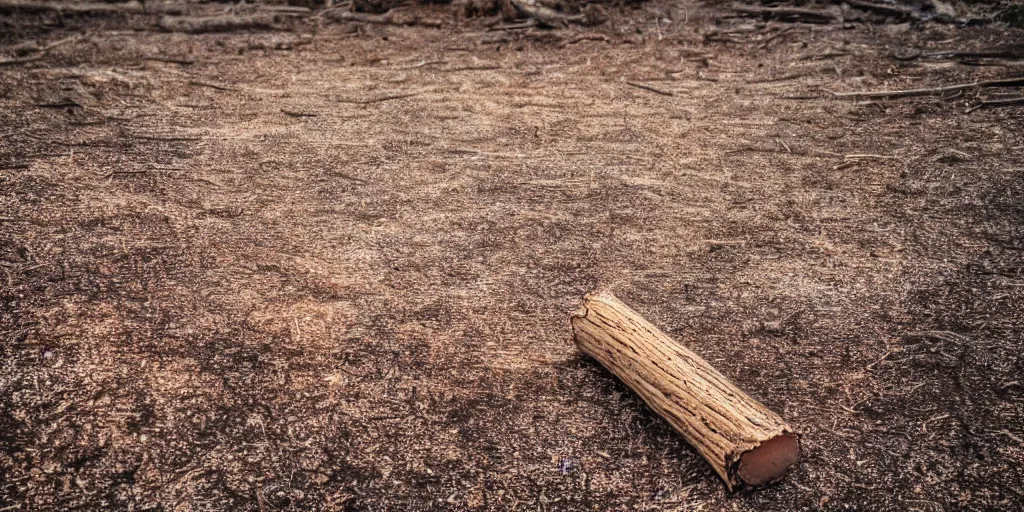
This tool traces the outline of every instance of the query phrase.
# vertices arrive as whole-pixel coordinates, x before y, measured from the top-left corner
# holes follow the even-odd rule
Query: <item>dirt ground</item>
[[[891,99],[840,99],[828,93],[943,85],[1024,75],[1024,61],[904,58],[916,50],[983,50],[1024,41],[1024,31],[999,25],[899,24],[789,25],[728,18],[725,10],[685,2],[628,8],[598,28],[489,30],[483,22],[441,27],[329,24],[293,23],[291,30],[192,35],[134,30],[119,17],[75,17],[58,26],[25,28],[25,18],[6,18],[2,44],[80,36],[36,60],[0,70],[0,511],[45,510],[758,510],[1019,510],[1024,508],[1024,106],[969,109],[1020,87]],[[761,490],[729,493],[704,460],[611,374],[580,356],[570,340],[569,316],[585,292],[605,286],[789,421],[802,435],[804,459],[782,482]]]

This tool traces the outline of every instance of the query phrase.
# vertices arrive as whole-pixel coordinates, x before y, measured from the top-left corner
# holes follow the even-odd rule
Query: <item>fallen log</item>
[[[797,434],[776,414],[746,394],[699,356],[676,342],[608,292],[599,292],[585,296],[582,307],[572,316],[571,321],[575,343],[583,353],[598,361],[626,384],[688,441],[708,461],[730,490],[738,486],[760,486],[780,479],[789,467],[799,461],[799,442]]]

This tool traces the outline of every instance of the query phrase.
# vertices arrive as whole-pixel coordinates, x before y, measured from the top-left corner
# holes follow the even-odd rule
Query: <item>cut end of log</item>
[[[759,446],[742,454],[739,461],[737,475],[742,482],[751,486],[761,486],[780,479],[786,472],[788,468],[799,461],[799,440],[795,434],[782,434],[762,442]]]

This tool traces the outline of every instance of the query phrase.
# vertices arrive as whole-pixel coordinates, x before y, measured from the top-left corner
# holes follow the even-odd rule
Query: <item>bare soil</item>
[[[945,24],[755,25],[711,6],[654,4],[618,12],[599,28],[488,30],[483,22],[441,27],[292,23],[290,30],[194,35],[131,30],[123,18],[78,16],[50,28],[8,17],[4,45],[82,35],[31,62],[0,68],[0,510],[759,510],[1019,510],[1024,508],[1024,107],[968,109],[1019,87],[896,99],[837,99],[826,92],[937,86],[1024,74],[1020,60],[897,59],[915,50],[981,50],[1024,40],[1024,32],[999,25],[960,27]],[[583,293],[605,286],[800,429],[805,459],[784,481],[761,490],[728,493],[707,464],[624,386],[573,348],[568,319]]]

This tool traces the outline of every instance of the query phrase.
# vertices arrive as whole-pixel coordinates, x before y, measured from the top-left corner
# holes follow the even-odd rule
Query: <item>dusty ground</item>
[[[799,26],[769,41],[783,24],[711,38],[719,14],[684,3],[674,10],[650,5],[597,30],[609,40],[581,39],[582,30],[516,32],[484,29],[325,25],[304,45],[305,24],[293,31],[194,35],[126,31],[116,20],[78,19],[62,28],[8,32],[5,44],[86,35],[30,63],[0,70],[0,510],[866,510],[1018,510],[1024,507],[1024,314],[1024,108],[969,109],[978,93],[873,101],[836,99],[823,92],[938,85],[1024,74],[1020,61],[980,67],[947,60],[896,60],[893,51],[987,48],[1024,39],[1022,32],[994,26],[903,25]],[[605,285],[800,429],[806,458],[784,481],[765,490],[728,494],[707,464],[610,374],[577,355],[567,321],[583,292]],[[626,80],[653,86],[670,96],[628,85]],[[716,30],[750,23],[723,19]]]

